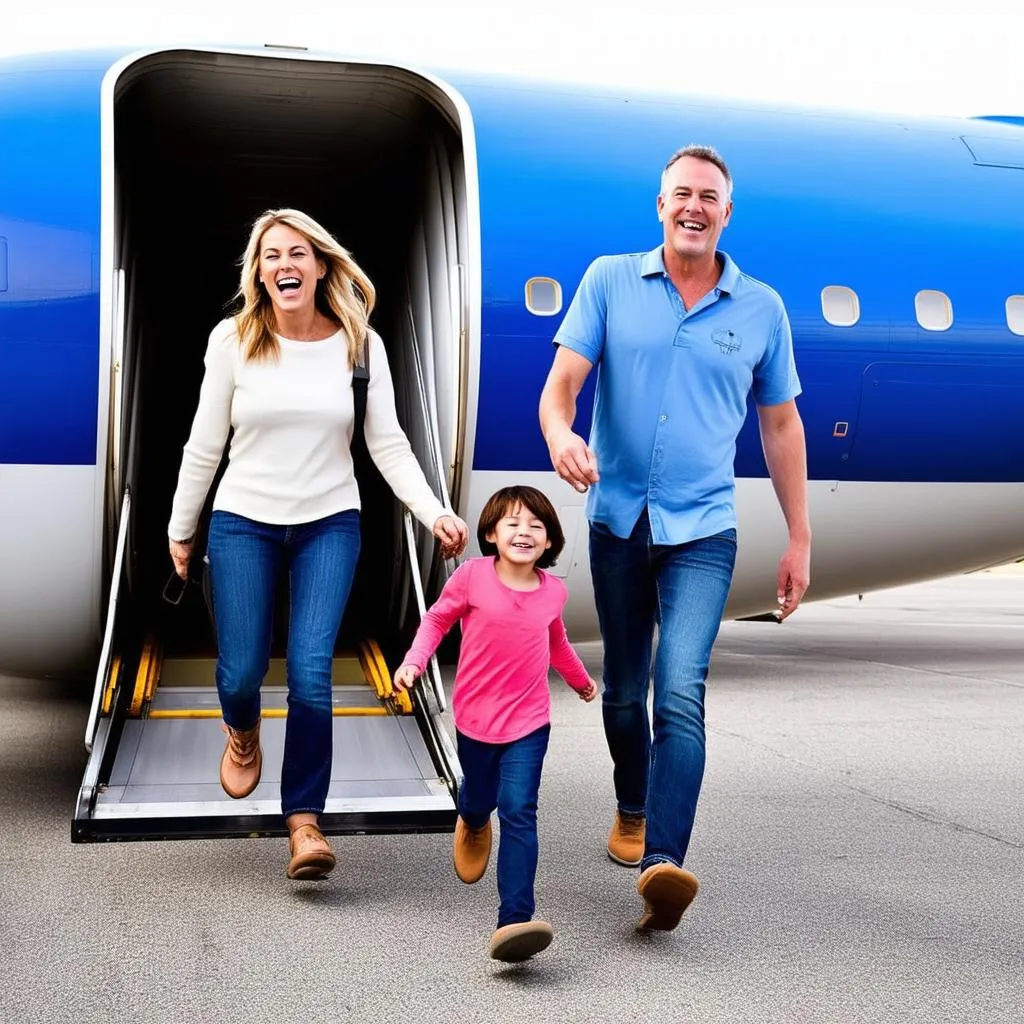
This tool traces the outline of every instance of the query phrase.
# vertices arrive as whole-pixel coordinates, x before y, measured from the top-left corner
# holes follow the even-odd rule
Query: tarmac
[[[472,1022],[859,1022],[1019,1022],[1024,1004],[1024,656],[1024,569],[1018,567],[804,606],[787,624],[726,622],[715,650],[707,697],[708,762],[688,866],[701,880],[701,892],[673,934],[637,935],[636,872],[610,863],[604,849],[615,802],[598,701],[586,706],[553,677],[553,731],[541,794],[537,911],[556,928],[552,947],[523,966],[500,965],[485,956],[497,908],[493,861],[483,881],[469,888],[454,878],[448,835],[337,839],[338,868],[326,883],[289,883],[284,839],[72,845],[69,824],[86,757],[82,744],[87,685],[0,678],[0,947],[3,951],[0,1022],[18,1022]],[[600,679],[600,646],[579,647],[594,676]]]

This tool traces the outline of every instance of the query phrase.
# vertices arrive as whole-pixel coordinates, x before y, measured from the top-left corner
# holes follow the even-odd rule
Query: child
[[[481,513],[477,534],[483,557],[466,560],[450,578],[437,601],[425,615],[411,647],[393,680],[399,691],[412,684],[455,621],[461,621],[462,639],[452,701],[459,756],[464,773],[453,846],[454,871],[463,882],[474,883],[484,875],[491,850],[491,813],[496,807],[501,826],[497,870],[500,902],[497,927],[489,945],[492,959],[517,963],[548,947],[554,934],[549,923],[534,919],[534,883],[538,854],[536,814],[541,771],[550,731],[549,667],[553,666],[585,702],[594,700],[598,689],[568,641],[561,613],[568,597],[564,583],[542,570],[554,564],[565,543],[553,505],[540,491],[528,486],[505,487],[491,497]]]

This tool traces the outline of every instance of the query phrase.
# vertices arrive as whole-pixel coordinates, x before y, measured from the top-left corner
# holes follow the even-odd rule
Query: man
[[[641,867],[637,888],[646,905],[638,929],[672,930],[698,890],[698,880],[683,867],[705,766],[704,697],[708,665],[731,582],[736,550],[733,464],[736,438],[745,418],[748,393],[753,390],[767,465],[789,529],[789,544],[778,565],[778,617],[783,620],[796,609],[808,585],[811,535],[806,505],[806,458],[803,427],[794,399],[800,392],[788,319],[779,295],[743,273],[716,244],[732,213],[732,180],[725,162],[711,147],[689,146],[673,154],[663,173],[657,209],[664,233],[664,244],[645,254],[600,257],[588,268],[554,341],[557,352],[539,404],[541,425],[558,476],[588,495],[591,571],[605,653],[603,712],[618,807],[608,843],[609,857],[621,864]],[[591,446],[572,430],[577,396],[594,365],[599,365]],[[653,743],[647,709],[655,622],[659,637],[653,668]]]

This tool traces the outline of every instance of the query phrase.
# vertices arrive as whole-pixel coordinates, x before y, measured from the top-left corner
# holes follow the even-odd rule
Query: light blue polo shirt
[[[727,253],[717,252],[723,270],[717,286],[688,311],[666,271],[661,246],[647,253],[599,257],[587,270],[554,340],[593,362],[598,372],[591,444],[596,454],[600,481],[589,489],[587,519],[605,524],[617,537],[628,538],[644,507],[648,506],[652,540],[655,544],[678,544],[713,535],[736,525],[734,470],[736,439],[745,419],[749,392],[760,406],[785,403],[800,394],[789,322],[780,296],[768,286],[740,272]]]

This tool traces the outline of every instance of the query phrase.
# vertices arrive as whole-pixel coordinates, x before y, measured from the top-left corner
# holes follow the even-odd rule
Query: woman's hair
[[[342,326],[348,337],[350,365],[355,366],[369,329],[369,318],[375,304],[375,287],[347,250],[328,232],[308,215],[292,208],[265,211],[254,223],[243,257],[239,289],[235,298],[242,301],[242,308],[235,316],[237,331],[247,359],[276,358],[279,350],[275,333],[276,323],[271,299],[259,279],[260,248],[264,234],[274,225],[282,224],[302,234],[309,241],[315,259],[325,263],[327,273],[316,284],[315,300],[317,310]]]
[[[540,568],[547,568],[553,565],[564,548],[565,538],[555,510],[548,498],[534,487],[519,485],[502,488],[489,498],[480,515],[477,530],[478,542],[483,555],[497,555],[497,545],[486,539],[486,535],[495,529],[500,520],[520,506],[526,508],[544,524],[551,547],[544,552],[535,564]]]

